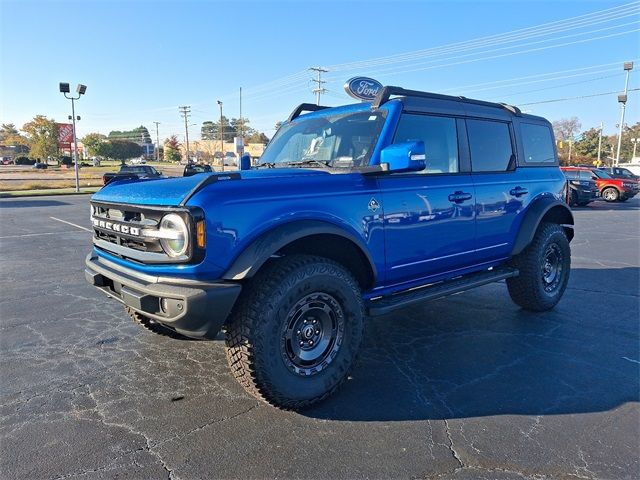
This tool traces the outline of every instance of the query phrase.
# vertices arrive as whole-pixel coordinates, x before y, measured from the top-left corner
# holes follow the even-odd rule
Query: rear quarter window
[[[549,126],[526,123],[521,123],[520,126],[523,150],[524,152],[524,163],[531,165],[552,165],[557,164],[554,147],[553,136]]]

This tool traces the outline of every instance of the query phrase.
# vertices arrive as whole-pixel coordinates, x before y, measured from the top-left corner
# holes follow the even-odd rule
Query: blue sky
[[[640,88],[640,2],[570,1],[429,2],[425,1],[265,1],[261,2],[181,1],[0,1],[0,122],[21,125],[39,113],[63,122],[70,113],[70,102],[57,92],[59,81],[87,84],[87,93],[77,104],[79,136],[94,131],[105,133],[145,125],[151,131],[159,120],[161,141],[171,134],[185,135],[178,105],[192,105],[190,136],[197,139],[201,122],[219,118],[218,98],[223,100],[225,116],[239,116],[239,87],[243,87],[243,116],[248,117],[253,127],[272,135],[275,122],[286,117],[299,102],[313,102],[310,66],[329,67],[323,104],[336,105],[352,102],[341,87],[353,75],[369,75],[387,84],[516,104],[526,111],[554,120],[577,115],[586,129],[603,121],[608,134],[614,131],[620,112],[615,95],[530,105],[524,104],[623,90],[624,82],[623,61],[638,60],[631,75],[630,88]],[[640,92],[631,93],[625,123],[640,121]]]

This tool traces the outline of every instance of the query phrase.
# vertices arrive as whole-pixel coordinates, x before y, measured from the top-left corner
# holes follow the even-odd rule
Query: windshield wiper
[[[265,162],[263,163],[259,163],[253,166],[255,167],[252,167],[258,169],[261,168],[275,168],[276,165],[274,161],[274,163]]]
[[[330,161],[323,161],[312,159],[306,159],[308,160],[298,161],[282,162],[284,165],[296,167],[299,166],[309,166],[314,165],[319,166],[325,168],[330,166]]]

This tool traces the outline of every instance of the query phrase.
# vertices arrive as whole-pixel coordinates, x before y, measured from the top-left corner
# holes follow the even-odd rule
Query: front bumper
[[[593,201],[600,197],[600,191],[596,189],[587,189],[576,187],[572,187],[572,191],[575,192],[575,196],[578,203],[589,202]]]
[[[205,339],[213,339],[221,329],[241,291],[241,284],[222,281],[216,282],[202,282],[160,277],[144,274],[115,264],[97,256],[89,254],[86,259],[85,277],[89,283],[134,310],[186,336]]]

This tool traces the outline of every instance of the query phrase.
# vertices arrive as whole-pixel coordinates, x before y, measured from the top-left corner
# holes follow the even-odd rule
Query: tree
[[[111,140],[126,140],[132,142],[138,143],[149,144],[153,143],[147,128],[142,125],[130,131],[111,131],[107,137]]]
[[[201,138],[204,140],[220,140],[220,120],[216,121],[204,121],[201,128]],[[234,125],[234,121],[237,126],[238,119],[233,119],[230,121],[226,116],[222,116],[222,123],[224,131],[223,136],[225,142],[233,140],[233,137],[236,136],[236,130]]]
[[[28,146],[29,144],[28,139],[19,133],[14,124],[3,124],[0,128],[0,146],[10,147],[15,154],[27,154],[29,149]]]
[[[120,160],[123,166],[126,160],[141,156],[143,152],[142,146],[134,142],[123,140],[109,140],[102,143],[100,149],[101,155],[113,159]]]
[[[46,117],[38,114],[33,120],[25,124],[21,129],[27,134],[30,150],[30,156],[33,158],[47,159],[49,157],[56,156],[58,152],[58,139],[59,135],[58,126],[55,121]]]
[[[565,141],[572,140],[581,127],[581,123],[577,117],[570,117],[572,118],[561,119],[553,122],[552,124],[556,140],[560,140]]]
[[[597,159],[598,155],[599,134],[599,130],[595,128],[591,128],[580,135],[580,139],[575,143],[575,150],[576,154],[588,157],[590,158]]]
[[[246,138],[246,143],[256,143],[267,144],[269,141],[269,139],[264,133],[260,132],[254,131],[254,133],[247,137]]]
[[[166,139],[164,143],[164,160],[172,162],[181,161],[180,144],[177,139],[176,135],[172,135],[172,136]]]
[[[105,150],[103,145],[106,141],[107,137],[105,135],[98,133],[89,133],[82,138],[81,141],[88,151],[91,156],[108,156],[104,154]]]
[[[581,127],[581,123],[577,117],[568,118],[562,119],[552,122],[553,129],[556,140],[558,143],[558,152],[561,162],[566,163],[569,159],[570,153],[572,149],[572,145],[575,140],[575,136],[579,131]]]

